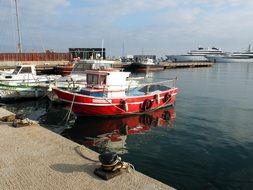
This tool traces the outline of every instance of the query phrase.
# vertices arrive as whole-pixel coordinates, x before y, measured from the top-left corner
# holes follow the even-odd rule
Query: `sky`
[[[42,51],[46,49],[51,49],[58,52],[67,52],[69,48],[89,48],[102,47],[102,40],[108,56],[119,56],[131,54],[154,54],[160,56],[164,56],[170,54],[183,54],[200,46],[205,47],[218,47],[225,51],[241,51],[246,50],[249,44],[253,42],[252,36],[253,26],[253,0],[193,0],[189,1],[183,0],[42,0],[38,1],[32,0],[17,0],[19,12],[23,52]],[[17,51],[17,29],[16,24],[14,0],[0,0],[0,52]]]

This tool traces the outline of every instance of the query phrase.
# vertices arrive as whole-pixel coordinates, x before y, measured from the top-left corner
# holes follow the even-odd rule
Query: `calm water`
[[[175,108],[167,108],[148,115],[114,119],[95,119],[70,117],[72,122],[66,126],[62,121],[67,112],[61,105],[55,105],[43,99],[37,102],[23,102],[7,105],[7,109],[17,112],[26,114],[29,118],[37,120],[44,126],[98,152],[115,151],[119,153],[124,160],[130,162],[141,172],[179,189],[253,189],[253,64],[236,64],[216,64],[210,68],[200,68],[169,70],[153,73],[154,76],[163,77],[178,77],[177,84],[179,91]]]

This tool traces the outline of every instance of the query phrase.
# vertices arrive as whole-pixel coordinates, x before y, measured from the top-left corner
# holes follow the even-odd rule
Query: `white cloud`
[[[97,0],[45,0],[41,1],[27,0],[20,1],[22,27],[25,44],[37,41],[31,39],[39,34],[47,47],[52,47],[56,49],[66,49],[69,47],[100,47],[101,39],[105,39],[105,44],[108,48],[110,54],[121,54],[123,40],[127,51],[131,52],[144,50],[150,53],[165,54],[166,50],[169,52],[184,52],[201,44],[204,46],[211,46],[216,45],[228,50],[232,50],[246,46],[252,40],[251,33],[253,29],[252,17],[253,1],[247,0],[243,1],[235,0],[194,0],[190,1],[178,0]],[[6,7],[0,6],[0,22],[4,13],[8,12]]]

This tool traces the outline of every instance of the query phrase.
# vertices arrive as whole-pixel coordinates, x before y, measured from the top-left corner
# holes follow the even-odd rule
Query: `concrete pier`
[[[162,64],[165,69],[180,68],[185,68],[200,67],[210,67],[214,64],[210,62],[160,62],[161,66]]]
[[[60,190],[69,189],[73,190],[78,189],[96,190],[101,189],[106,190],[143,189],[147,190],[174,189],[156,180],[142,174],[136,171],[129,173],[125,173],[107,181],[100,178],[93,174],[94,169],[100,165],[97,161],[98,155],[97,153],[84,147],[80,147],[80,145],[71,141],[40,126],[32,126],[17,128],[12,127],[12,123],[0,122],[0,132],[1,136],[0,141],[0,190],[33,190],[38,189],[55,190],[59,189]],[[4,116],[11,115],[12,113],[0,108],[0,119]],[[83,156],[77,151],[80,150]]]
[[[185,68],[202,67],[209,67],[213,66],[213,63],[209,62],[160,62],[159,65],[162,65],[164,69],[168,69]],[[126,64],[122,64],[117,63],[113,64],[113,67],[116,68],[126,68],[127,66]]]

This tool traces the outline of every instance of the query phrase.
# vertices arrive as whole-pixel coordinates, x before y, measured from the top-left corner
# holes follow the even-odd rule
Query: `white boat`
[[[237,52],[224,55],[210,55],[206,56],[207,59],[212,62],[217,63],[253,63],[253,51],[251,49],[251,45],[249,45],[248,50],[244,52]]]
[[[187,53],[188,54],[182,55],[166,55],[167,59],[173,62],[205,62],[209,60],[204,56],[211,55],[222,55],[225,53],[220,49],[215,47],[209,48],[204,48],[200,47],[196,50],[192,50]]]
[[[14,100],[26,98],[38,98],[43,96],[46,95],[48,88],[45,86],[37,86],[19,85],[8,85],[0,84],[0,99],[3,101],[10,100]]]
[[[21,65],[16,67],[14,71],[11,73],[3,73],[0,77],[0,96],[1,100],[13,99],[30,98],[37,98],[45,95],[49,86],[49,84],[53,82],[58,78],[61,76],[57,75],[37,75],[36,73],[35,66],[33,65]]]
[[[114,62],[115,61],[103,60],[83,60],[75,63],[70,75],[64,76],[57,79],[55,84],[58,88],[67,89],[71,88],[71,89],[75,88],[79,88],[85,86],[86,84],[86,75],[85,71],[88,70],[113,70],[112,65]]]
[[[51,92],[51,87],[55,87],[66,90],[78,91],[82,88],[86,87],[87,84],[86,79],[86,71],[89,70],[101,70],[106,71],[119,70],[112,67],[112,64],[116,61],[106,60],[81,60],[75,63],[74,62],[74,66],[70,74],[66,76],[61,77],[56,80],[55,83],[50,86],[50,92],[47,93],[48,98],[52,101],[56,101],[60,100],[58,98],[52,90]]]

